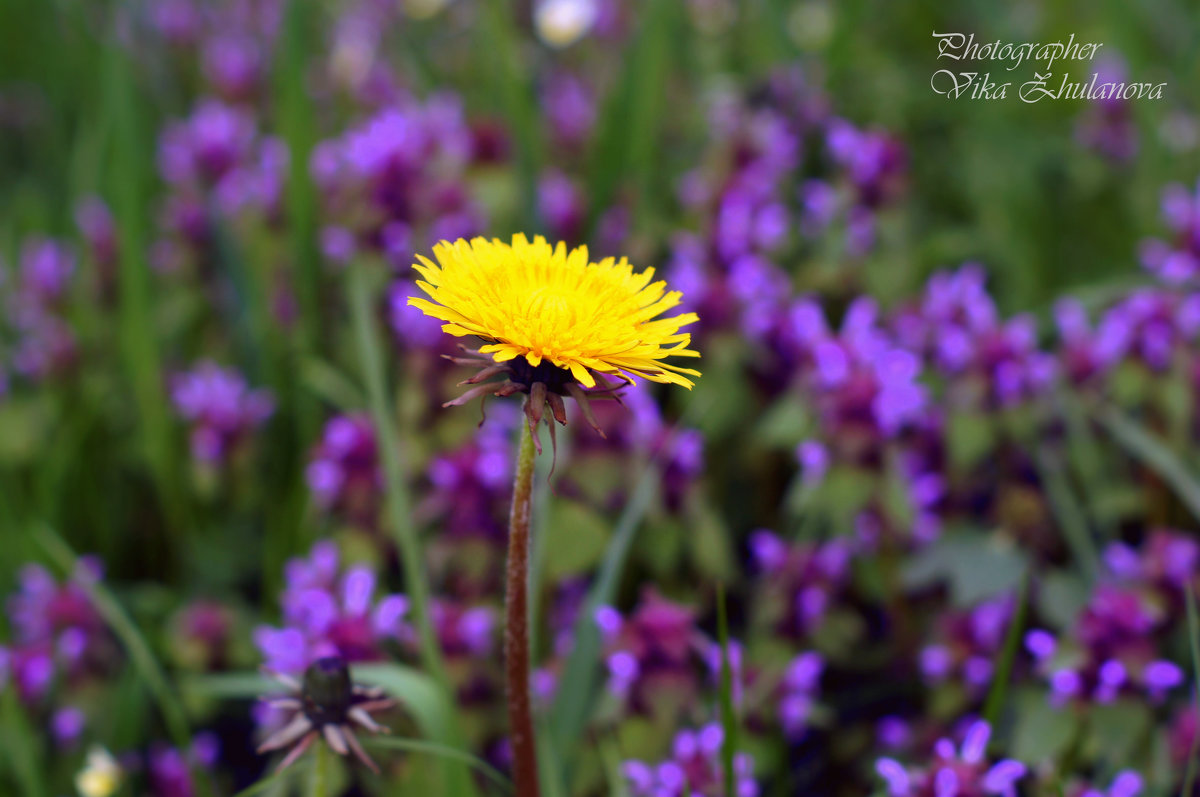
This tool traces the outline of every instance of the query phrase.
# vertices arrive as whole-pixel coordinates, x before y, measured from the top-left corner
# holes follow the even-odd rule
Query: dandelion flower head
[[[408,302],[428,315],[444,321],[443,331],[456,336],[476,336],[489,342],[478,350],[500,364],[522,358],[535,370],[547,363],[569,372],[572,381],[589,388],[597,386],[596,374],[608,374],[629,382],[636,377],[691,388],[698,371],[663,362],[668,357],[699,357],[699,353],[688,348],[692,337],[679,329],[698,320],[695,312],[659,318],[682,301],[680,291],[668,291],[665,281],[653,282],[654,268],[637,273],[625,258],[590,262],[586,246],[569,250],[562,242],[553,247],[540,236],[531,241],[518,233],[510,243],[482,238],[439,243],[433,250],[437,263],[420,256],[414,266],[423,278],[416,283],[430,298],[412,297]]]

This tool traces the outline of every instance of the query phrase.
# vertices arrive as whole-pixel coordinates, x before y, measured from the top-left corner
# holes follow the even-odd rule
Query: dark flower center
[[[518,356],[509,365],[511,373],[510,381],[520,385],[528,392],[532,385],[537,382],[545,383],[548,392],[556,393],[560,395],[567,395],[566,385],[576,383],[575,379],[569,370],[544,361],[537,366],[532,366],[524,356]]]
[[[339,657],[328,657],[317,660],[306,669],[303,677],[302,696],[304,713],[315,726],[344,723],[347,717],[347,713],[353,704],[353,691],[349,671],[345,661]]]

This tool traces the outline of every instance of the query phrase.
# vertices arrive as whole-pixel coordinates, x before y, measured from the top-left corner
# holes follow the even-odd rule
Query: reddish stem
[[[527,423],[522,423],[510,519],[506,575],[505,628],[504,644],[507,697],[515,788],[519,797],[539,797],[538,770],[530,700],[530,659],[528,594],[532,481],[534,462],[534,439]]]

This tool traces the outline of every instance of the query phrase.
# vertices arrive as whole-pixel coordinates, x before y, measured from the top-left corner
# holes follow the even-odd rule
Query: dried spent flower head
[[[291,690],[294,694],[264,699],[270,707],[292,713],[284,725],[258,747],[259,754],[292,746],[276,770],[281,771],[298,759],[320,735],[337,754],[345,756],[352,752],[358,760],[375,773],[380,770],[363,749],[353,731],[353,724],[374,733],[389,733],[388,729],[374,721],[370,713],[395,707],[395,701],[385,695],[382,689],[353,684],[346,661],[338,657],[327,657],[317,660],[305,670],[302,683],[280,673],[273,676]]]
[[[669,356],[699,357],[699,353],[688,348],[692,337],[679,329],[698,320],[694,312],[661,319],[657,317],[681,303],[681,292],[667,291],[665,281],[652,282],[654,268],[636,273],[625,258],[590,262],[586,246],[568,250],[563,242],[553,247],[540,235],[531,242],[519,233],[509,243],[481,238],[443,242],[433,248],[437,264],[420,255],[414,267],[424,278],[416,283],[430,298],[411,297],[409,304],[444,322],[443,331],[456,336],[478,336],[488,343],[455,362],[487,366],[462,384],[477,385],[447,405],[463,404],[478,396],[527,393],[526,416],[534,428],[548,407],[555,420],[565,425],[564,394],[576,399],[592,427],[599,431],[588,405],[588,396],[611,397],[619,387],[605,381],[609,375],[631,384],[636,377],[691,388],[699,372],[663,362]],[[486,382],[496,376],[507,376],[503,382]],[[599,388],[589,395],[583,388]]]

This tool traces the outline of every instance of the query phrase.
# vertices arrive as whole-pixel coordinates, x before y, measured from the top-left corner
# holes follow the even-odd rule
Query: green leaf
[[[729,653],[728,626],[724,586],[718,583],[717,593],[718,637],[721,653],[721,665],[719,693],[720,714],[724,735],[721,754],[726,795],[736,794],[734,763],[738,742],[738,725],[735,715],[733,698],[732,669]]]
[[[545,555],[543,578],[550,582],[556,582],[564,578],[590,570],[601,560],[609,540],[609,529],[603,518],[582,504],[562,498],[550,506],[550,519],[543,542]]]
[[[786,396],[772,404],[757,421],[753,428],[753,438],[764,445],[782,449],[790,449],[803,442],[810,430],[811,419],[804,403],[790,396]]]
[[[958,411],[948,414],[946,426],[946,442],[952,469],[957,472],[966,471],[975,467],[994,450],[996,443],[996,431],[991,418],[981,413],[970,413]]]
[[[1200,483],[1189,469],[1163,442],[1115,408],[1109,407],[1098,411],[1098,419],[1127,452],[1157,473],[1169,485],[1195,518],[1200,519]]]
[[[853,520],[872,498],[876,495],[879,485],[875,475],[862,469],[848,466],[836,466],[830,470],[815,497],[819,504],[833,521],[839,533],[849,535],[853,529]]]
[[[1054,571],[1039,577],[1039,582],[1037,606],[1039,614],[1058,629],[1066,629],[1073,626],[1079,614],[1087,604],[1091,596],[1091,588],[1076,572]]]
[[[0,464],[21,464],[30,462],[42,451],[41,447],[49,426],[49,414],[44,403],[28,399],[22,400],[6,396],[0,407]]]
[[[1044,689],[1025,689],[1016,695],[1013,701],[1016,719],[1012,736],[1013,742],[1012,755],[1016,759],[1033,764],[1057,759],[1069,746],[1075,733],[1076,721],[1071,712],[1050,705]]]
[[[1096,748],[1095,753],[1098,760],[1115,763],[1132,761],[1139,745],[1154,722],[1153,709],[1147,704],[1124,699],[1113,703],[1093,706],[1091,721],[1089,725]]]
[[[465,750],[456,709],[436,680],[417,670],[397,664],[357,664],[353,669],[354,678],[359,682],[381,687],[401,703],[412,716],[427,739],[449,748]],[[470,768],[451,767],[448,772],[454,776],[448,785],[450,794],[475,794],[475,786],[467,775]]]
[[[903,573],[903,580],[907,587],[922,588],[945,582],[949,583],[954,604],[960,607],[968,607],[1012,590],[1018,586],[1027,566],[1027,556],[1023,551],[1011,545],[1003,543],[997,535],[978,532],[964,532],[945,536],[906,562]]]
[[[736,574],[736,556],[733,550],[733,536],[716,509],[701,496],[690,509],[689,514],[677,539],[690,556],[697,573],[708,579],[725,580],[734,578]],[[657,545],[657,533],[654,538]]]
[[[381,687],[405,707],[427,739],[458,746],[454,708],[445,698],[436,681],[429,676],[413,668],[394,663],[353,665],[352,671],[354,679],[361,683]]]
[[[506,793],[511,794],[515,792],[509,779],[485,761],[473,755],[445,745],[420,740],[395,737],[372,737],[363,741],[368,748],[390,749],[432,756],[469,765]]]

